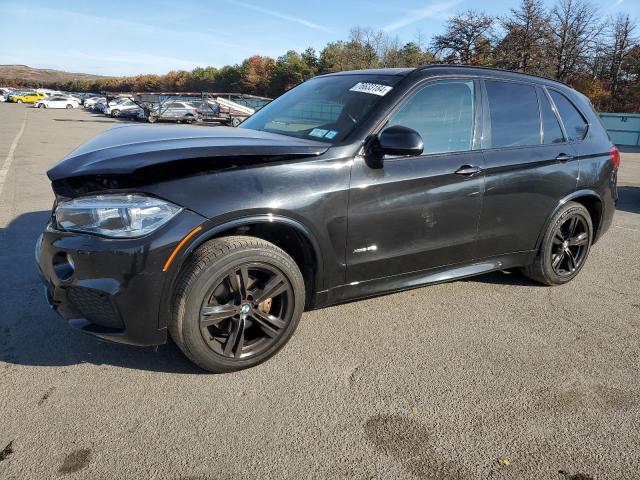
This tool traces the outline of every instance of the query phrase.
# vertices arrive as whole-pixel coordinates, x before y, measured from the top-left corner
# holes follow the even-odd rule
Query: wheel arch
[[[559,209],[563,207],[568,202],[572,201],[583,205],[587,210],[591,217],[593,228],[593,244],[598,238],[598,234],[602,221],[603,211],[602,207],[603,203],[601,197],[595,190],[589,189],[582,189],[573,192],[560,200],[551,211],[547,217],[543,228],[539,234],[536,244],[536,251],[540,248],[542,240],[552,219]]]
[[[184,265],[193,252],[206,242],[212,239],[230,235],[238,235],[253,236],[271,242],[289,254],[299,267],[304,279],[306,292],[305,307],[311,307],[315,296],[314,292],[321,289],[323,285],[323,260],[318,241],[310,230],[302,223],[289,217],[267,214],[261,214],[230,220],[223,223],[210,226],[203,224],[203,232],[185,247],[179,258],[172,266],[173,273],[170,280],[166,282],[158,327],[162,328],[169,324],[169,308],[176,282]]]

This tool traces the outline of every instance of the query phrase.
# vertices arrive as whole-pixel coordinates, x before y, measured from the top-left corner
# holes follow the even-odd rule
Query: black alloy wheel
[[[582,264],[585,258],[588,247],[589,237],[589,229],[584,218],[578,214],[574,214],[564,219],[564,222],[558,226],[553,237],[553,247],[551,255],[551,264],[554,272],[560,276],[567,276],[573,274]]]
[[[247,263],[232,268],[217,285],[212,287],[203,302],[200,318],[200,328],[204,340],[213,351],[226,357],[237,358],[247,358],[257,355],[269,349],[286,328],[292,317],[294,304],[292,286],[283,273],[273,266],[265,263]]]
[[[540,247],[532,263],[522,268],[523,273],[528,277],[538,282],[548,285],[559,285],[569,282],[578,274],[584,265],[588,256],[593,237],[593,225],[590,213],[583,205],[573,201],[569,201],[559,209],[550,220],[543,236]]]
[[[268,359],[280,350],[294,333],[305,307],[305,284],[298,265],[287,253],[275,245],[259,238],[244,236],[229,236],[210,240],[193,252],[182,268],[176,287],[172,304],[172,320],[169,324],[169,331],[174,341],[189,359],[204,369],[219,373],[234,371],[254,366]]]

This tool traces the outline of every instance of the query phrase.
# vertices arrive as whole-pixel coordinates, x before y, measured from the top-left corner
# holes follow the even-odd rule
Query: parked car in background
[[[92,110],[97,111],[101,113],[105,113],[107,106],[107,101],[105,97],[104,99],[100,99],[96,102],[92,108]]]
[[[105,97],[97,96],[93,96],[95,97],[90,97],[85,99],[83,103],[83,106],[88,109],[89,109],[93,108],[96,103],[101,100],[104,100],[106,103],[106,99]]]
[[[116,102],[110,102],[109,106],[105,109],[105,114],[109,115],[115,118],[120,117],[122,113],[135,111],[137,116],[140,106],[128,98],[124,98],[120,101]]]
[[[5,96],[3,95],[5,94],[0,94],[0,102],[5,102],[6,100]]]
[[[46,98],[45,94],[33,91],[28,91],[26,92],[22,92],[19,94],[11,96],[10,101],[14,103],[34,103],[39,100]]]
[[[70,96],[56,95],[55,94],[48,98],[42,99],[35,101],[34,108],[44,108],[65,109],[69,109],[78,108],[80,104],[78,99]]]
[[[191,123],[195,123],[199,118],[199,113],[195,106],[183,101],[171,101],[157,106],[149,110],[149,111],[146,115],[146,120],[150,123],[154,123],[157,121],[171,121]]]

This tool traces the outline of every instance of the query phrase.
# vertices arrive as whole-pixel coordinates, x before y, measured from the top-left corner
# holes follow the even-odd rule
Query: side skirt
[[[402,274],[338,286],[328,290],[316,292],[315,299],[312,309],[316,309],[390,293],[422,286],[452,281],[489,272],[528,265],[535,259],[536,250],[531,250],[477,260],[467,264],[459,264]]]

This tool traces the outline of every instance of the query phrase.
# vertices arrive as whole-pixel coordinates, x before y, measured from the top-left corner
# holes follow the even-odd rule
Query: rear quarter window
[[[584,117],[567,97],[560,93],[554,90],[549,90],[550,95],[559,113],[565,128],[568,137],[570,141],[576,141],[584,139],[588,130],[588,123]]]

